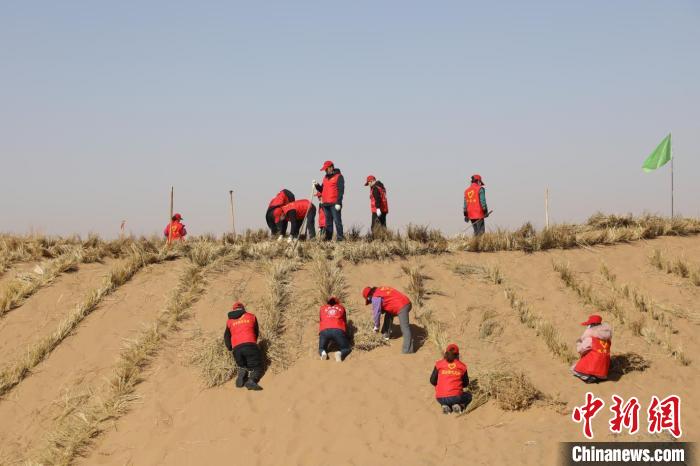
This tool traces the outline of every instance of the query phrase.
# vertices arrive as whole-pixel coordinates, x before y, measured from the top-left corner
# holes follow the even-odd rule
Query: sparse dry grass
[[[267,268],[267,295],[265,296],[260,317],[261,329],[260,346],[273,372],[278,372],[288,367],[291,363],[291,351],[283,337],[285,329],[285,315],[291,304],[291,273],[297,268],[293,261],[286,259],[272,261]]]
[[[173,257],[171,253],[150,253],[134,247],[131,256],[124,259],[113,265],[103,283],[97,288],[89,291],[81,303],[63,320],[51,334],[40,339],[35,343],[29,346],[24,355],[0,370],[0,396],[5,394],[29,375],[30,371],[45,358],[67,337],[73,332],[82,321],[86,317],[96,309],[101,301],[130,279],[138,271],[147,265],[165,260]]]
[[[132,404],[138,397],[135,392],[137,386],[142,380],[143,372],[158,351],[162,341],[179,328],[179,323],[187,317],[190,308],[205,291],[205,273],[208,266],[213,264],[217,257],[211,255],[211,262],[205,265],[193,263],[184,270],[164,310],[153,323],[141,332],[135,339],[127,341],[113,370],[107,381],[106,386],[97,394],[84,401],[81,407],[59,421],[53,430],[49,432],[47,444],[40,452],[37,459],[39,464],[60,465],[69,465],[78,457],[87,454],[93,441],[103,430],[107,421],[117,419],[126,413]]]
[[[406,290],[413,304],[418,307],[422,307],[427,299],[429,292],[426,283],[430,278],[430,277],[423,273],[423,266],[420,264],[405,264],[401,266],[402,271],[406,274],[409,280]]]
[[[660,270],[672,274],[676,275],[681,278],[688,279],[694,286],[700,286],[700,267],[691,265],[688,261],[680,257],[676,257],[671,259],[667,259],[660,250],[656,249],[649,258],[651,265]]]
[[[609,372],[610,376],[614,376],[618,377],[636,371],[642,372],[650,367],[650,363],[637,353],[629,352],[627,353],[617,354],[611,355],[611,362]]]
[[[423,267],[419,264],[402,265],[403,271],[409,279],[409,283],[407,289],[409,296],[414,306],[413,311],[414,317],[423,328],[427,335],[427,341],[433,343],[438,353],[442,354],[448,343],[444,324],[435,317],[433,310],[423,305],[428,297],[429,291],[425,283],[430,277],[423,273]]]
[[[199,368],[203,384],[206,388],[210,388],[224,384],[237,375],[237,367],[231,354],[227,349],[221,336],[212,333],[208,334],[204,334],[201,332],[197,332],[192,336],[193,346],[190,354],[189,363]]]
[[[479,373],[470,380],[469,391],[472,395],[472,401],[460,416],[466,415],[493,399],[501,409],[508,411],[520,411],[528,409],[537,401],[544,401],[554,405],[556,403],[536,388],[524,373],[507,368],[501,367],[499,368],[488,368]]]
[[[482,314],[480,323],[479,328],[479,338],[486,340],[492,337],[497,337],[503,332],[503,328],[501,324],[496,320],[497,314],[493,309],[485,309]]]
[[[658,345],[682,365],[686,366],[691,363],[690,358],[685,354],[680,345],[675,345],[672,341],[672,331],[667,327],[661,336],[655,327],[648,325],[643,314],[636,319],[630,318],[627,311],[620,305],[614,297],[605,297],[596,292],[591,284],[583,284],[569,268],[568,264],[553,262],[553,269],[558,272],[563,283],[577,294],[583,303],[590,304],[603,311],[610,313],[622,324],[631,330],[634,335],[642,337],[647,343]],[[642,298],[638,297],[637,306],[648,306],[648,298]],[[603,272],[603,276],[615,277],[609,270],[608,272]],[[632,290],[628,287],[626,293],[632,297]]]

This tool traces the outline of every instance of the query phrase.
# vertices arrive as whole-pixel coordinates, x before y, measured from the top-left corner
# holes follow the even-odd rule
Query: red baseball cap
[[[371,287],[365,287],[362,292],[362,296],[365,298],[366,302],[366,304],[369,304],[368,299],[368,297],[371,291]]]
[[[453,343],[452,343],[448,345],[446,349],[446,352],[453,352],[459,354],[459,349],[457,345]]]
[[[232,310],[238,310],[240,309],[245,310],[245,307],[243,303],[239,301],[236,301],[232,306]]]
[[[483,186],[484,184],[482,178],[480,174],[473,174],[472,176],[472,180],[475,181],[479,181]]]
[[[182,218],[181,214],[179,213],[175,213],[173,216],[174,219],[177,220],[181,220]]]
[[[373,175],[369,175],[368,177],[367,175],[365,186],[366,186],[372,181],[376,181],[376,179]]]
[[[581,323],[581,325],[585,325],[583,326],[594,324],[601,324],[602,322],[602,317],[599,315],[590,315],[587,321]]]
[[[333,161],[329,160],[326,160],[328,161],[325,161],[320,171],[324,171],[331,166],[335,166],[334,165]]]

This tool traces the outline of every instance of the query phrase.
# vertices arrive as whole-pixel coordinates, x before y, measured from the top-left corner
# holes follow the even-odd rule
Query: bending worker
[[[286,235],[287,226],[287,222],[280,222],[280,217],[282,213],[282,207],[289,203],[294,201],[295,197],[293,193],[286,189],[282,189],[270,202],[266,214],[266,221],[271,233],[273,237],[278,235],[282,236]]]
[[[288,203],[283,207],[279,226],[283,222],[287,222],[291,223],[290,239],[299,237],[301,225],[306,217],[306,227],[308,238],[314,239],[316,234],[315,226],[316,208],[309,200],[301,199],[300,200]]]
[[[386,193],[386,189],[381,181],[378,181],[373,175],[369,175],[366,180],[365,186],[370,186],[370,193],[371,223],[371,228],[373,231],[378,224],[386,228],[386,217],[388,213],[388,202]]]
[[[180,213],[175,213],[172,217],[170,222],[165,228],[163,233],[166,238],[168,242],[175,241],[183,241],[187,233],[185,225],[181,223],[182,217]]]
[[[444,414],[455,413],[461,413],[471,400],[471,394],[463,391],[469,385],[469,380],[467,366],[459,358],[459,347],[455,344],[449,344],[446,349],[443,359],[437,361],[430,377],[430,382],[435,388],[436,399],[441,406]]]
[[[402,352],[405,354],[414,353],[413,342],[409,320],[409,313],[412,308],[412,304],[409,298],[394,288],[384,286],[382,287],[366,287],[361,291],[367,305],[372,304],[373,311],[374,331],[379,331],[380,316],[384,313],[384,319],[381,330],[385,340],[389,340],[392,332],[393,317],[398,316],[403,339],[403,343]]]
[[[224,336],[224,342],[228,350],[232,352],[238,369],[238,375],[235,383],[238,388],[245,386],[248,390],[263,390],[258,383],[262,377],[264,370],[262,352],[257,343],[259,331],[258,323],[255,315],[246,311],[243,303],[236,302],[229,313]]]
[[[587,321],[580,324],[588,326],[580,338],[576,340],[576,349],[581,358],[572,368],[573,375],[588,383],[595,383],[607,379],[610,363],[610,353],[612,334],[612,329],[608,324],[602,323],[602,317],[599,315],[590,315]]]
[[[319,327],[319,355],[322,360],[328,360],[328,344],[333,341],[340,351],[335,353],[335,358],[337,362],[342,362],[351,351],[350,341],[347,335],[347,321],[346,310],[336,297],[332,297],[320,308]]]
[[[344,178],[339,169],[335,169],[333,161],[325,161],[321,170],[325,172],[323,183],[319,184],[314,180],[313,185],[316,190],[321,193],[321,202],[320,207],[324,210],[326,223],[325,236],[325,240],[331,240],[333,235],[333,228],[335,223],[336,233],[336,240],[341,242],[344,238],[343,231],[342,217],[341,213],[344,193]]]
[[[489,215],[486,201],[484,184],[479,174],[474,174],[471,178],[471,185],[464,191],[464,212],[465,222],[471,221],[475,237],[485,233],[485,218]]]

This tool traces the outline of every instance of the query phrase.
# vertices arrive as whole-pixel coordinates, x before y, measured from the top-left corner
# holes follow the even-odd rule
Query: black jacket
[[[229,329],[227,325],[224,335],[224,342],[228,350],[232,352],[233,348],[231,342],[231,334]],[[237,310],[228,312],[228,319],[237,319],[241,317],[245,312],[245,310]],[[255,337],[258,338],[259,336],[259,328],[258,323],[256,318],[254,329]],[[254,342],[249,344],[255,344]]]
[[[371,194],[374,199],[376,208],[380,208],[382,204],[382,198],[380,190],[380,188],[386,191],[385,187],[381,181],[376,181],[376,183],[372,186],[371,190]]]

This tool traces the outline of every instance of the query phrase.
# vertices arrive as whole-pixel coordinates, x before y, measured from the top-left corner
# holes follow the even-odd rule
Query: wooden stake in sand
[[[232,229],[232,233],[235,240],[236,235],[235,224],[234,205],[233,194],[233,190],[229,190],[230,200],[231,215]]]
[[[126,219],[123,219],[120,226],[120,238],[122,239],[124,238],[125,230]]]
[[[545,228],[548,229],[549,227],[549,203],[548,188],[546,188],[545,191]]]
[[[174,187],[172,186],[171,185],[170,198],[169,216],[168,223],[168,232],[167,245],[171,244],[172,240],[172,225],[171,225],[173,214],[174,192]]]

